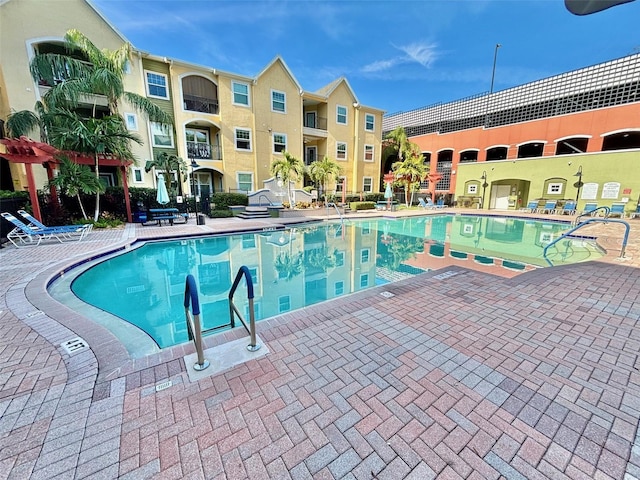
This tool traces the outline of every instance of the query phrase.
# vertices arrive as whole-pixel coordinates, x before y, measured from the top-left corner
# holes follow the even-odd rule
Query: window
[[[347,107],[339,105],[338,104],[336,111],[336,123],[346,125],[347,123]]]
[[[344,266],[345,254],[345,252],[343,251],[336,251],[335,253],[335,257],[336,267],[340,267]]]
[[[143,183],[143,168],[133,167],[132,170],[133,183]]]
[[[272,93],[272,111],[282,113],[286,113],[286,95],[284,92],[274,91],[272,90],[271,95]]]
[[[261,303],[259,302],[255,302],[254,305],[254,316],[255,320],[259,320],[262,319],[261,308]],[[249,319],[250,318],[250,314],[249,305],[245,305],[245,309],[244,310],[245,314],[244,319]]]
[[[242,83],[232,82],[233,103],[237,105],[248,106],[250,105],[249,100],[249,85]]]
[[[287,144],[287,138],[286,134],[280,134],[274,133],[273,136],[273,152],[276,153],[281,153],[286,150]]]
[[[254,286],[258,285],[259,283],[258,271],[258,267],[248,267],[249,272]]]
[[[364,222],[361,228],[362,232],[362,235],[370,235],[371,231],[371,228],[369,223],[367,221],[365,224]]]
[[[166,75],[159,73],[146,71],[148,72],[145,72],[146,76],[147,92],[148,96],[156,98],[169,99],[167,84],[168,84]]]
[[[282,296],[278,298],[278,303],[279,313],[288,312],[291,308],[290,300],[290,296],[286,295],[288,296]]]
[[[252,191],[253,187],[253,173],[247,172],[248,173],[237,172],[237,178],[238,190],[247,192]]]
[[[155,122],[151,122],[150,125],[152,140],[152,144],[154,147],[165,148],[173,148],[174,146],[173,133],[172,128],[168,125]]]
[[[374,190],[372,188],[373,182],[373,178],[371,177],[363,177],[363,192],[366,193],[370,193]]]
[[[476,184],[470,184],[469,186],[468,184],[467,193],[470,194],[474,194],[478,193],[478,185]]]
[[[375,119],[374,115],[370,114],[366,114],[365,117],[365,130],[367,131],[371,131],[371,132],[375,130]]]
[[[365,146],[364,144],[364,161],[367,162],[373,162],[374,160],[374,147],[375,146],[366,144]]]
[[[370,251],[367,247],[366,249],[361,250],[361,263],[364,264],[369,262],[370,255]]]
[[[341,160],[346,160],[347,158],[347,144],[343,142],[337,142],[336,147],[336,159]]]
[[[235,132],[236,150],[245,150],[252,151],[251,142],[251,130],[247,129],[240,128],[236,128]]]
[[[334,295],[337,296],[342,295],[344,292],[344,283],[343,281],[339,281],[334,283]]]
[[[344,187],[346,184],[346,177],[340,177],[337,179],[336,188],[336,192],[342,192]]]
[[[360,287],[363,288],[367,287],[369,284],[369,275],[367,274],[362,274],[360,277]]]
[[[563,188],[563,184],[561,183],[549,183],[548,186],[547,190],[547,194],[559,195],[562,194]]]
[[[246,234],[242,235],[242,249],[252,249],[256,248],[256,244],[255,235],[251,234]]]
[[[124,73],[126,74],[130,74],[132,73],[132,69],[131,62],[128,60],[126,60],[124,66]]]
[[[138,129],[137,117],[135,114],[131,113],[125,113],[124,116],[125,118],[126,128],[131,131],[137,131]]]

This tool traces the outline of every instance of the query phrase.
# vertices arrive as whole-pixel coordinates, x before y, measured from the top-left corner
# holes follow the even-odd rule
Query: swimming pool
[[[460,265],[506,276],[547,265],[542,256],[542,248],[568,229],[568,224],[513,218],[452,215],[441,215],[395,219],[385,218],[311,224],[285,230],[151,242],[93,265],[72,281],[71,290],[82,301],[125,320],[146,332],[161,349],[188,340],[183,303],[185,276],[190,273],[194,275],[198,284],[204,329],[226,326],[229,322],[228,291],[241,265],[248,266],[254,285],[256,319],[268,318],[279,314],[449,265]],[[597,259],[602,255],[591,241],[583,239],[566,239],[548,253],[555,265]],[[246,295],[243,281],[233,300],[248,319]]]

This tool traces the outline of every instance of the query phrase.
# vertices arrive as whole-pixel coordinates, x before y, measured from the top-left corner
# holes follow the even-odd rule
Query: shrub
[[[303,202],[299,201],[300,202],[296,202],[296,208],[301,209],[307,209],[311,207],[311,203],[307,202]]]
[[[248,206],[248,198],[246,194],[236,193],[231,193],[221,192],[219,193],[215,193],[211,195],[210,202],[211,203],[215,204],[216,210],[223,210],[230,206]]]
[[[375,209],[375,202],[364,201],[364,202],[357,201],[355,202],[351,202],[350,205],[350,209],[354,211]]]
[[[230,210],[222,210],[216,209],[218,210],[212,210],[209,215],[210,218],[224,218],[233,217],[233,212]]]

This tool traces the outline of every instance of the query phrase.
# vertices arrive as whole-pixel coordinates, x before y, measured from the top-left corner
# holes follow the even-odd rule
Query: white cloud
[[[438,55],[435,44],[413,43],[406,46],[395,47],[404,52],[407,56],[409,58],[427,68],[434,62]]]

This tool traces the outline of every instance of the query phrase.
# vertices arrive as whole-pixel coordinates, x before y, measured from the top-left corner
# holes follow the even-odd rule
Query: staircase
[[[245,211],[237,215],[238,218],[247,219],[257,219],[270,218],[270,215],[266,207],[256,207],[246,206]]]

